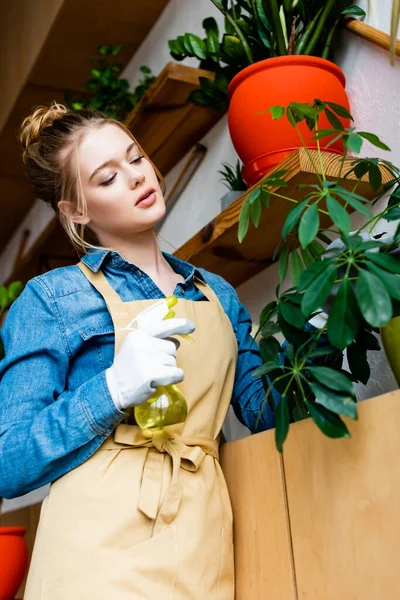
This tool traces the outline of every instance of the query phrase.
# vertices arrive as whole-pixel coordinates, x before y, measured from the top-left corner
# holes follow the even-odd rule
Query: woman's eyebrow
[[[111,164],[115,163],[115,159],[110,159],[101,164],[100,166],[95,169],[89,179],[90,182],[92,179],[96,174],[98,172],[102,169],[110,165]],[[136,146],[135,142],[132,142],[128,147],[126,151],[126,155],[128,155],[128,154],[132,148]]]

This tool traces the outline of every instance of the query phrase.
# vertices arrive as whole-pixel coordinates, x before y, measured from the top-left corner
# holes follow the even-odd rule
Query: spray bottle
[[[166,426],[184,422],[187,415],[188,409],[186,400],[175,384],[171,384],[167,386],[158,386],[152,397],[142,404],[134,408],[134,415],[137,423],[141,429],[158,429]],[[123,330],[127,330],[145,328],[156,319],[164,320],[175,317],[175,312],[171,310],[178,302],[177,296],[172,295],[155,303],[148,308],[139,313]],[[181,334],[180,337],[191,341],[195,341],[189,335]]]

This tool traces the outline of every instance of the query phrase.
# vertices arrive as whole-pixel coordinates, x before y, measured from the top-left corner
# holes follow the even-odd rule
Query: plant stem
[[[271,16],[272,25],[274,29],[279,53],[282,56],[286,55],[287,51],[283,34],[277,1],[278,0],[270,0],[267,2],[264,0],[263,4],[269,5],[269,11]],[[268,9],[264,6],[267,13]]]
[[[323,11],[320,18],[318,20],[316,28],[311,38],[304,51],[304,54],[308,55],[312,54],[313,51],[317,43],[325,25],[327,19],[332,8],[334,4],[335,0],[327,0]]]
[[[343,155],[340,166],[338,177],[338,179],[340,179],[344,164],[345,161],[347,157],[347,147],[345,146],[344,154]]]
[[[297,124],[294,125],[294,126],[306,152],[309,159],[314,169],[316,175],[321,186],[323,185],[323,181],[320,176],[318,172],[318,170],[310,152],[306,145],[305,141],[303,137]]]
[[[326,179],[325,172],[322,160],[321,150],[320,146],[320,142],[318,138],[317,139],[317,149],[320,165],[322,177],[325,182]],[[316,135],[318,132],[318,127],[316,123],[315,131]]]
[[[240,28],[230,14],[215,0],[210,0],[214,5],[225,17],[230,23],[234,29],[236,33],[242,44],[245,53],[248,60],[249,64],[254,64],[254,59],[251,50],[247,42],[245,37]]]
[[[293,203],[298,204],[300,200],[296,200],[292,198],[279,194],[275,192],[270,192],[271,194],[271,196],[276,196],[280,198],[284,199]],[[323,213],[321,214],[329,215],[329,212],[326,211],[322,209],[318,208],[318,212]],[[308,208],[311,205],[307,205]]]

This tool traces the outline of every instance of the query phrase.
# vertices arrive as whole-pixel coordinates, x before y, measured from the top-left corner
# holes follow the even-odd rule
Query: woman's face
[[[87,217],[85,221],[97,235],[118,236],[124,237],[151,229],[165,214],[165,203],[156,174],[151,164],[140,152],[137,146],[124,130],[113,124],[106,124],[99,128],[90,129],[82,141],[77,151],[77,159],[80,172],[82,185],[87,204]]]

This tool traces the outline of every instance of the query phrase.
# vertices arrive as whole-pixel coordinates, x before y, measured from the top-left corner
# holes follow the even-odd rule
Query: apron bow
[[[219,444],[217,440],[208,437],[196,436],[180,437],[181,426],[169,426],[159,430],[142,430],[136,426],[119,424],[114,433],[114,444],[123,445],[133,448],[138,447],[149,448],[144,463],[138,506],[139,510],[149,518],[155,521],[155,530],[161,525],[169,525],[177,515],[182,497],[182,488],[179,478],[180,468],[194,472],[198,470],[206,455],[210,455],[218,461],[219,455]],[[160,508],[158,509],[161,492],[164,457],[165,453],[169,455],[172,461],[172,478]]]

